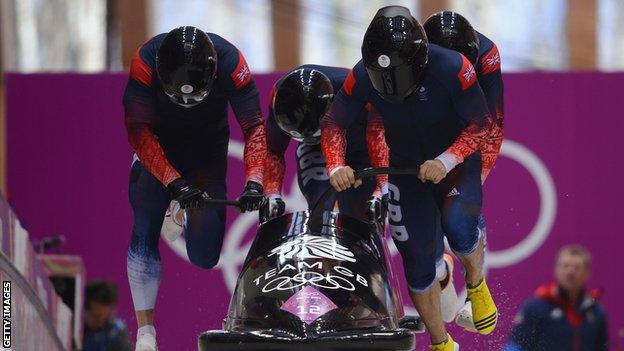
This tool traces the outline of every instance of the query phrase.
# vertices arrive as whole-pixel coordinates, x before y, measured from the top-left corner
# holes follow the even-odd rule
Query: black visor
[[[202,31],[193,27],[180,27],[169,32],[162,42],[157,54],[157,71],[165,92],[173,102],[185,107],[191,107],[200,103],[209,93],[216,76],[217,62],[217,54],[211,39]]]
[[[293,71],[280,81],[273,102],[273,110],[276,122],[283,131],[295,140],[308,143],[314,143],[320,136],[320,120],[326,112],[330,105],[333,98],[333,87],[330,80],[318,70],[305,68]]]
[[[389,6],[379,10],[367,29],[362,46],[363,62],[373,86],[380,96],[389,101],[397,103],[401,102],[419,88],[424,78],[424,73],[428,57],[428,45],[427,38],[423,29],[420,25],[411,15],[408,9],[400,6]]]

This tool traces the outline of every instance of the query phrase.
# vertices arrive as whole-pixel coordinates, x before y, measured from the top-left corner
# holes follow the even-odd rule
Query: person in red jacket
[[[528,299],[516,317],[510,339],[504,351],[608,351],[607,320],[604,307],[597,301],[600,296],[599,290],[589,290],[585,287],[590,274],[590,266],[591,256],[585,248],[575,245],[570,245],[561,249],[558,255],[555,268],[555,282],[543,285],[536,290],[534,297]]]

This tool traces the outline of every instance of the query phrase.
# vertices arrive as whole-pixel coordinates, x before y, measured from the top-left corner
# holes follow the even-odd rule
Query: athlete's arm
[[[264,180],[265,192],[267,196],[281,196],[281,193],[286,166],[284,156],[290,141],[290,137],[283,132],[276,123],[272,106],[269,106],[269,114],[266,120],[267,148],[267,156],[265,162]],[[275,92],[275,86],[274,86],[269,100],[271,105]]]
[[[263,185],[263,172],[266,155],[266,136],[260,107],[259,94],[249,68],[242,54],[234,48],[229,53],[218,59],[224,60],[224,66],[227,70],[225,79],[228,98],[238,122],[243,132],[245,142],[244,159],[246,178],[247,182],[252,181]]]
[[[495,44],[484,56],[480,58],[479,65],[479,83],[485,95],[490,113],[493,119],[488,138],[481,149],[482,167],[482,181],[484,181],[494,165],[499,154],[502,143],[504,139],[504,88],[501,71],[501,61],[498,49]]]
[[[382,117],[374,108],[371,104],[367,104],[368,116],[366,135],[369,157],[371,161],[371,166],[376,168],[383,167],[388,167],[389,163],[389,149],[385,140],[385,130]],[[381,194],[387,192],[388,175],[384,174],[376,176],[377,186],[374,196],[381,197]]]
[[[128,136],[128,140],[144,167],[164,185],[168,186],[172,181],[181,177],[178,171],[172,166],[153,132],[152,127],[156,119],[155,100],[152,89],[153,70],[142,58],[140,54],[141,48],[139,48],[132,59],[129,79],[124,94],[125,124]]]
[[[354,75],[353,69],[348,75],[343,86],[334,99],[330,108],[321,121],[321,147],[326,160],[326,165],[330,180],[331,185],[338,191],[345,190],[352,186],[358,186],[362,182],[355,180],[353,168],[345,165],[346,142],[346,130],[353,123],[355,119],[365,106],[366,100],[361,99]]]
[[[483,92],[477,81],[476,72],[474,68],[466,58],[462,55],[462,66],[457,75],[458,83],[454,84],[450,93],[453,106],[461,121],[466,126],[449,148],[435,159],[442,162],[447,172],[451,171],[454,167],[463,162],[465,158],[477,151],[481,150],[483,143],[485,143],[489,135],[490,126],[492,121]]]

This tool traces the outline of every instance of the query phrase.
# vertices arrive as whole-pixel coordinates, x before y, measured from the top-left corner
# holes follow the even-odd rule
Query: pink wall
[[[624,123],[620,116],[621,90],[624,74],[535,74],[506,74],[506,142],[503,154],[485,186],[485,211],[489,227],[490,261],[489,279],[501,312],[500,328],[490,337],[478,337],[455,331],[456,338],[471,349],[498,350],[506,339],[512,318],[522,302],[539,285],[550,280],[554,254],[566,243],[581,243],[594,253],[594,266],[591,286],[604,288],[603,302],[609,311],[612,342],[622,344],[616,332],[624,327],[624,306],[618,296],[624,285],[623,279],[615,279],[616,258],[624,241],[619,223],[624,188],[619,185],[622,171],[620,138]],[[90,278],[105,277],[119,282],[122,299],[119,312],[133,328],[132,304],[125,275],[125,258],[130,236],[131,213],[127,198],[128,174],[131,157],[124,130],[121,98],[126,78],[126,74],[66,75],[9,75],[7,79],[8,145],[8,177],[9,199],[26,227],[34,237],[63,234],[67,239],[65,253],[82,254]],[[162,350],[196,350],[196,335],[203,330],[218,327],[229,302],[228,284],[235,279],[237,266],[244,257],[239,248],[248,243],[253,234],[255,216],[240,216],[230,210],[226,238],[219,269],[204,271],[189,264],[165,243],[160,243],[165,271],[158,304],[157,325]],[[242,189],[242,164],[233,151],[229,160],[228,189],[232,198]],[[290,191],[295,167],[290,159],[285,191],[290,204],[302,208],[301,198]],[[276,75],[257,75],[256,79],[264,102]],[[240,131],[232,119],[232,140],[241,141]]]

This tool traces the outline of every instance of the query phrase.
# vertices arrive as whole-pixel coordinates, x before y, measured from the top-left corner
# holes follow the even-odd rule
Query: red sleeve
[[[454,167],[463,162],[465,158],[477,151],[481,151],[485,142],[487,141],[491,129],[492,119],[484,94],[479,84],[475,84],[477,81],[477,75],[475,69],[466,58],[462,54],[462,66],[457,76],[460,88],[457,93],[452,97],[455,110],[465,122],[466,127],[462,130],[451,146],[435,159],[441,160],[448,172],[454,168]]]
[[[286,167],[285,162],[284,155],[290,142],[290,137],[285,134],[279,127],[276,122],[274,112],[272,107],[274,98],[276,93],[276,86],[274,84],[270,94],[269,103],[269,113],[266,119],[265,125],[267,148],[267,156],[265,161],[264,174],[264,182],[265,194],[268,196],[281,196],[284,176]]]
[[[504,139],[503,118],[503,113],[497,109],[497,115],[491,126],[488,138],[482,145],[481,151],[482,167],[482,173],[481,177],[483,183],[492,169],[498,157]]]
[[[382,117],[375,110],[369,102],[366,107],[369,112],[366,133],[366,139],[368,147],[368,151],[372,167],[388,167],[389,163],[389,149],[385,140],[385,130]],[[388,176],[386,174],[377,176],[377,187],[376,192],[383,193],[387,186]]]
[[[452,170],[457,165],[464,162],[465,158],[473,154],[474,152],[482,150],[483,146],[486,142],[490,131],[490,126],[484,127],[472,121],[467,127],[463,129],[449,148],[436,158],[442,162],[447,170],[448,171]]]
[[[489,132],[489,136],[481,148],[482,170],[481,182],[484,182],[490,172],[493,168],[500,151],[504,137],[504,101],[503,84],[501,72],[501,58],[497,47],[494,43],[492,48],[484,55],[479,59],[480,71],[479,82],[488,101],[488,105],[493,118],[493,122]]]
[[[265,127],[263,123],[258,92],[248,65],[244,57],[240,51],[236,50],[231,50],[229,56],[222,59],[228,61],[228,72],[229,77],[228,86],[228,97],[233,110],[244,136],[245,143],[244,156],[245,172],[247,181],[253,181],[263,184],[264,165],[266,156],[266,138]]]
[[[140,123],[128,123],[129,118],[126,118],[126,126],[128,134],[128,141],[135,151],[144,167],[162,183],[167,187],[171,181],[181,177],[177,170],[169,163],[161,146],[152,132],[148,124]]]
[[[264,165],[267,152],[265,127],[261,120],[261,116],[259,114],[251,120],[256,122],[251,123],[249,117],[243,119],[239,118],[239,122],[244,135],[245,144],[244,155],[244,159],[246,178],[247,181],[254,181],[263,184]]]
[[[321,145],[324,156],[326,160],[327,173],[331,175],[332,171],[345,165],[346,141],[346,129],[337,124],[329,112],[321,119]]]
[[[283,185],[283,181],[285,172],[285,162],[284,155],[279,155],[275,153],[268,149],[265,164],[264,180],[265,194],[268,196],[281,196],[281,190]]]

